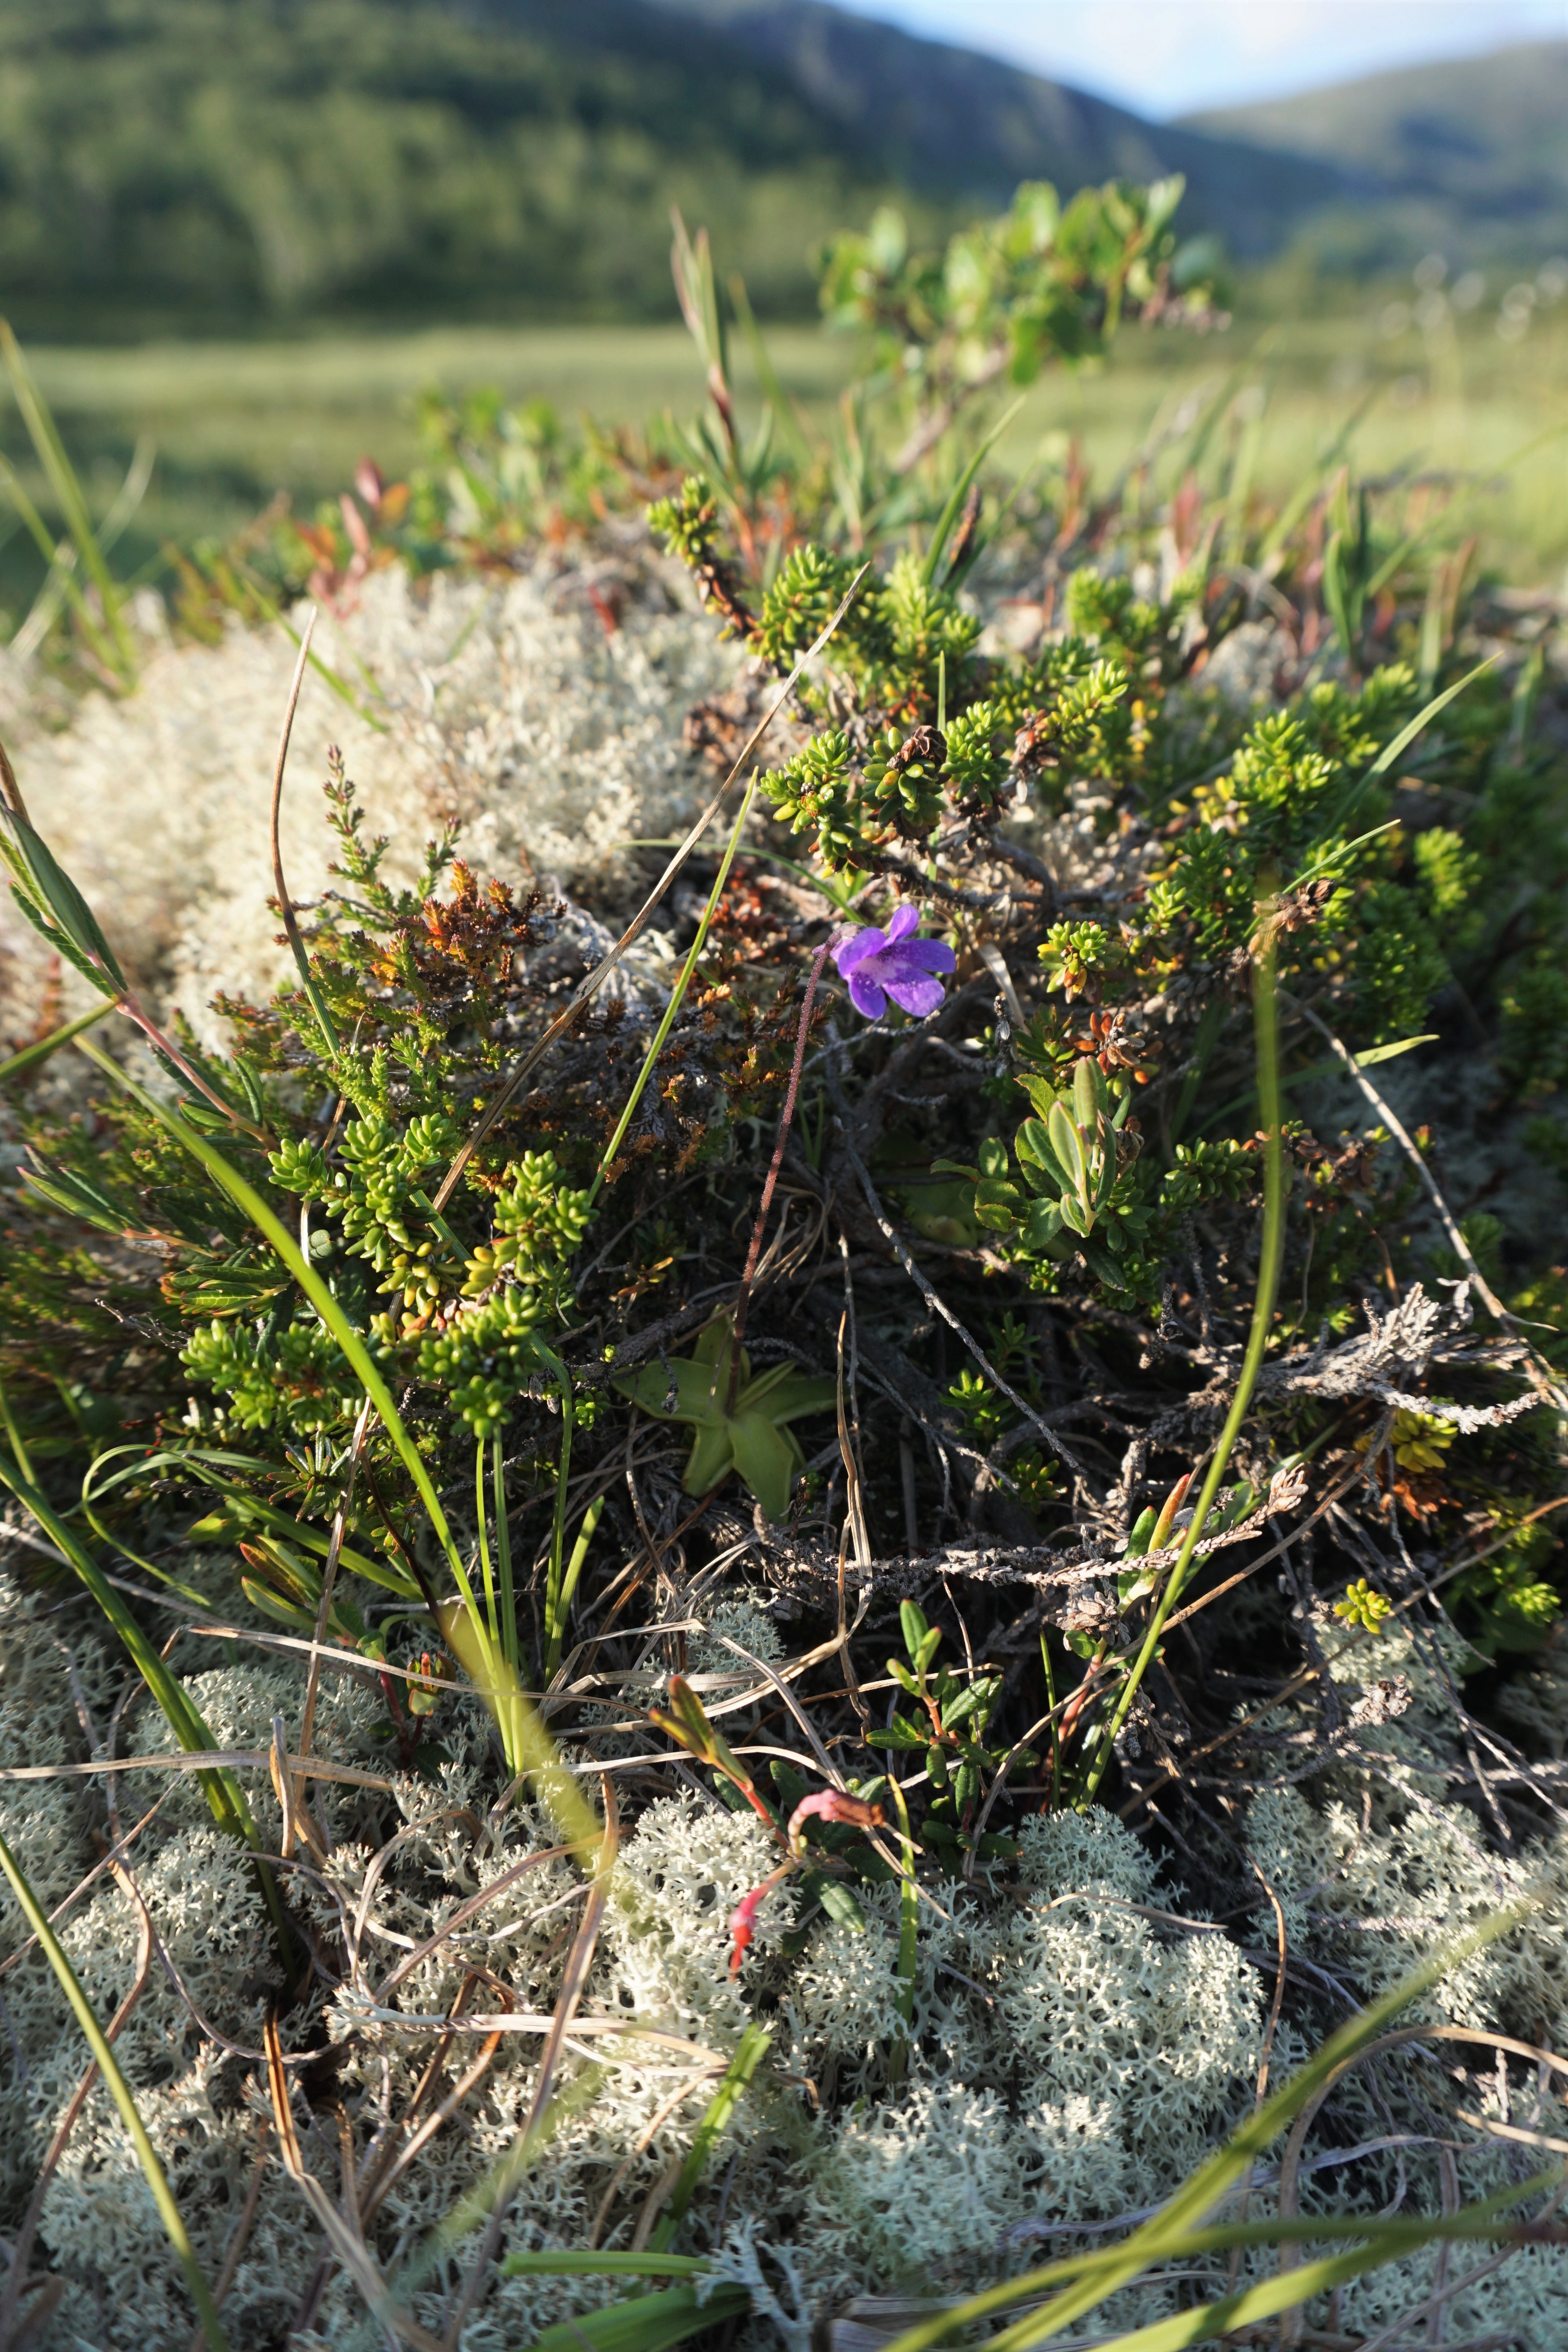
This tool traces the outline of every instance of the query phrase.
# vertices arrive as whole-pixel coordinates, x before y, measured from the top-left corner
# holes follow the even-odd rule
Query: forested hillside
[[[809,302],[808,247],[888,186],[887,176],[789,83],[717,35],[639,5],[458,12],[433,0],[53,0],[0,5],[0,282],[14,317],[36,331],[137,329],[162,320],[216,328],[327,310],[635,317],[668,308],[668,205],[723,222],[726,259],[743,268],[761,304],[800,308]],[[575,38],[545,29],[566,16]]]
[[[1047,178],[1065,190],[1117,177],[1184,176],[1184,232],[1216,232],[1244,265],[1314,236],[1359,267],[1405,266],[1434,238],[1541,257],[1568,238],[1561,123],[1568,47],[1429,71],[1418,107],[1397,113],[1398,78],[1201,125],[1154,125],[1087,94],[807,0],[0,0],[0,298],[24,333],[68,339],[242,331],[320,318],[632,319],[668,315],[668,207],[714,225],[721,267],[743,270],[758,310],[779,316],[811,309],[813,246],[895,194],[923,235],[1005,201],[1020,179]]]

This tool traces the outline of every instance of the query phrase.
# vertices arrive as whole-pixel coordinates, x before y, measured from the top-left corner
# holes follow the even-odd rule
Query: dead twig
[[[541,2139],[561,2053],[592,1965],[618,1849],[618,1813],[613,1779],[602,1776],[605,1828],[585,1906],[542,2053],[531,2106],[514,2146],[490,2186],[493,2201],[482,2244],[451,2315],[444,2342],[444,2352],[456,2352],[467,2316],[487,2287],[500,2244],[511,2198]]]
[[[920,1290],[927,1307],[952,1328],[979,1368],[984,1379],[1013,1404],[1045,1439],[1048,1446],[1082,1476],[1086,1466],[1058,1432],[1001,1377],[970,1333],[928,1282],[885,1213],[870,1177],[849,1138],[845,1120],[836,1119],[843,1150],[865,1195],[868,1208],[908,1276]]]
[[[259,2142],[242,2210],[226,2249],[222,2266],[213,2290],[214,2306],[219,2311],[232,2286],[250,2237],[269,2159],[267,2145],[268,2127],[264,2119],[259,2127]],[[192,2337],[187,2352],[203,2352],[207,2341],[205,2330],[198,2326]]]

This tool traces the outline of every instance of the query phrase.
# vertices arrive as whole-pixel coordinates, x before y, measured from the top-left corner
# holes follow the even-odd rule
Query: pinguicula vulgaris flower
[[[942,981],[935,975],[953,972],[956,961],[952,950],[942,941],[911,937],[921,922],[917,909],[906,904],[896,907],[885,928],[867,928],[851,933],[834,949],[834,960],[840,973],[848,982],[851,1003],[868,1019],[879,1020],[886,1013],[888,997],[911,1016],[922,1018],[934,1012],[943,1000]]]

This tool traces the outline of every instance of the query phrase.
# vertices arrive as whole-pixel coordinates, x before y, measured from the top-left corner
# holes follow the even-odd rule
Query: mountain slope
[[[1372,236],[1386,236],[1399,226],[1476,258],[1494,251],[1540,253],[1568,243],[1568,41],[1529,44],[1482,56],[1391,72],[1265,104],[1194,116],[1185,126],[1211,136],[1312,159],[1359,179],[1374,202],[1367,222]]]
[[[1182,226],[1218,230],[1237,253],[1249,258],[1272,249],[1303,212],[1345,196],[1347,175],[1331,162],[1268,153],[1231,137],[1149,122],[1105,100],[977,53],[915,36],[815,0],[656,0],[669,15],[700,21],[789,78],[794,86],[885,171],[914,185],[1000,204],[1024,177],[1048,177],[1065,192],[1118,175],[1143,181],[1178,171],[1188,180]]]

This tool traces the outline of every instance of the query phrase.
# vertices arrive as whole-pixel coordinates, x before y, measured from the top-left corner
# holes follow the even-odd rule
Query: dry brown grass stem
[[[1293,1007],[1323,1038],[1406,1156],[1436,1209],[1450,1245],[1465,1269],[1468,1279],[1500,1327],[1526,1339],[1531,1382],[1561,1411],[1568,1411],[1568,1393],[1539,1350],[1528,1340],[1526,1326],[1500,1301],[1488,1283],[1473,1252],[1426,1161],[1397,1116],[1335,1034],[1308,1007],[1298,1003]]]
[[[445,2337],[444,2352],[457,2352],[465,2320],[490,2282],[512,2195],[543,2135],[561,2054],[590,1972],[618,1853],[619,1831],[617,1799],[612,1777],[604,1774],[601,1780],[604,1806],[604,1832],[584,1906],[541,2056],[531,2102],[520,2134],[500,2170],[482,2244],[457,2301]]]
[[[356,2178],[345,2163],[345,2204],[351,2202],[361,2235],[395,2184],[483,2079],[504,2039],[500,2032],[491,2032],[479,2054],[432,2114],[419,2121],[421,2109],[434,2088],[458,2037],[453,2030],[443,2032],[422,2073],[401,2119],[374,2135]],[[330,2245],[323,2252],[297,2314],[291,2333],[300,2335],[311,2327],[322,2295],[337,2263]],[[479,1970],[467,1972],[448,2013],[447,2024],[454,2027],[481,1979]]]
[[[54,1927],[130,1847],[157,1816],[175,1791],[171,1787],[158,1799],[58,1903],[47,1915],[47,1925]],[[37,1945],[38,1937],[31,1933],[16,1945],[0,1963],[0,1979],[20,1965]]]
[[[814,1001],[834,935],[831,931],[816,950],[810,968],[799,1020],[792,1066],[775,1141],[748,1249],[733,1316],[727,1412],[733,1414],[741,1374],[741,1362],[750,1297],[759,1269],[758,1263],[768,1216],[784,1158],[796,1103]]]
[[[1538,1507],[1491,1544],[1467,1554],[1398,1602],[1383,1621],[1384,1626],[1407,1613],[1415,1604],[1476,1565],[1517,1540],[1521,1531],[1553,1511],[1568,1506],[1567,1494]],[[1188,1769],[1241,1738],[1320,1675],[1319,1666],[1310,1661],[1261,1706],[1238,1718],[1184,1760]],[[1128,1820],[1153,1797],[1182,1777],[1176,1769],[1168,1769],[1120,1809],[1119,1818]],[[1228,1587],[1222,1586],[1173,1618],[1170,1622],[1176,1624],[1218,1598]],[[1363,1628],[1355,1630],[1342,1646],[1342,1654],[1364,1645],[1373,1636]],[[1281,1549],[1297,1541],[1310,1520],[1287,1537]],[[1259,1561],[1244,1574],[1255,1573]]]
[[[840,1554],[840,1583],[846,1554],[845,1547],[852,1538],[857,1567],[864,1569],[871,1567],[873,1557],[864,1510],[863,1486],[857,1444],[858,1415],[853,1405],[853,1389],[850,1392],[850,1409],[847,1411],[846,1386],[846,1334],[852,1310],[847,1307],[841,1316],[837,1337],[837,1412],[838,1445],[846,1480],[846,1512]]]
[[[378,1990],[383,2000],[413,1971],[433,1957],[452,1936],[467,1927],[481,1910],[534,1870],[565,1857],[574,1850],[567,1845],[557,1845],[529,1855],[457,1906],[437,1933],[401,1959]]]
[[[268,2147],[268,2127],[264,2119],[259,2128],[259,2142],[242,2210],[225,2252],[223,2264],[212,2292],[215,2306],[220,2311],[236,2276],[249,2239],[269,2160]],[[205,2330],[198,2326],[187,2352],[203,2352],[207,2340]]]
[[[321,1660],[321,1647],[327,1633],[337,1571],[362,1452],[375,1414],[372,1399],[365,1395],[353,1433],[343,1488],[333,1520],[323,1572],[318,1612],[311,1643],[299,1745],[300,1756],[308,1757],[310,1751]],[[304,1784],[302,1779],[296,1783],[295,1801],[297,1807],[304,1806]]]
[[[598,2248],[616,2193],[628,2169],[645,2154],[664,2125],[689,2095],[717,2079],[723,2068],[707,2064],[679,2084],[657,2108],[649,2122],[633,2147],[616,2168],[596,2210],[587,2242],[590,2252]]]
[[[350,2273],[371,2312],[387,2333],[416,2352],[440,2352],[439,2344],[392,2299],[361,2232],[338,2210],[319,2180],[306,2168],[292,2116],[288,2074],[275,2013],[268,2013],[264,2028],[269,2093],[281,2159],[326,2237],[333,2255]]]
[[[479,2084],[503,2042],[503,2033],[492,2031],[477,2057],[431,2114],[412,2129],[405,2146],[369,2181],[361,2181],[362,2214],[367,2221],[398,2179]],[[434,2084],[456,2036],[447,2034],[438,2045],[405,2119],[405,2128],[412,2125],[421,2102]],[[462,2006],[479,1980],[472,1973],[466,1977],[453,2011],[454,2018],[462,2014]]]
[[[258,1769],[271,1772],[276,1751],[270,1747],[265,1749],[231,1749],[184,1751],[174,1755],[142,1755],[124,1759],[102,1758],[87,1762],[33,1767],[10,1767],[0,1769],[0,1780],[20,1781],[96,1777],[108,1773]],[[395,1784],[386,1777],[319,1759],[286,1754],[283,1761],[289,1773],[390,1792]]]

